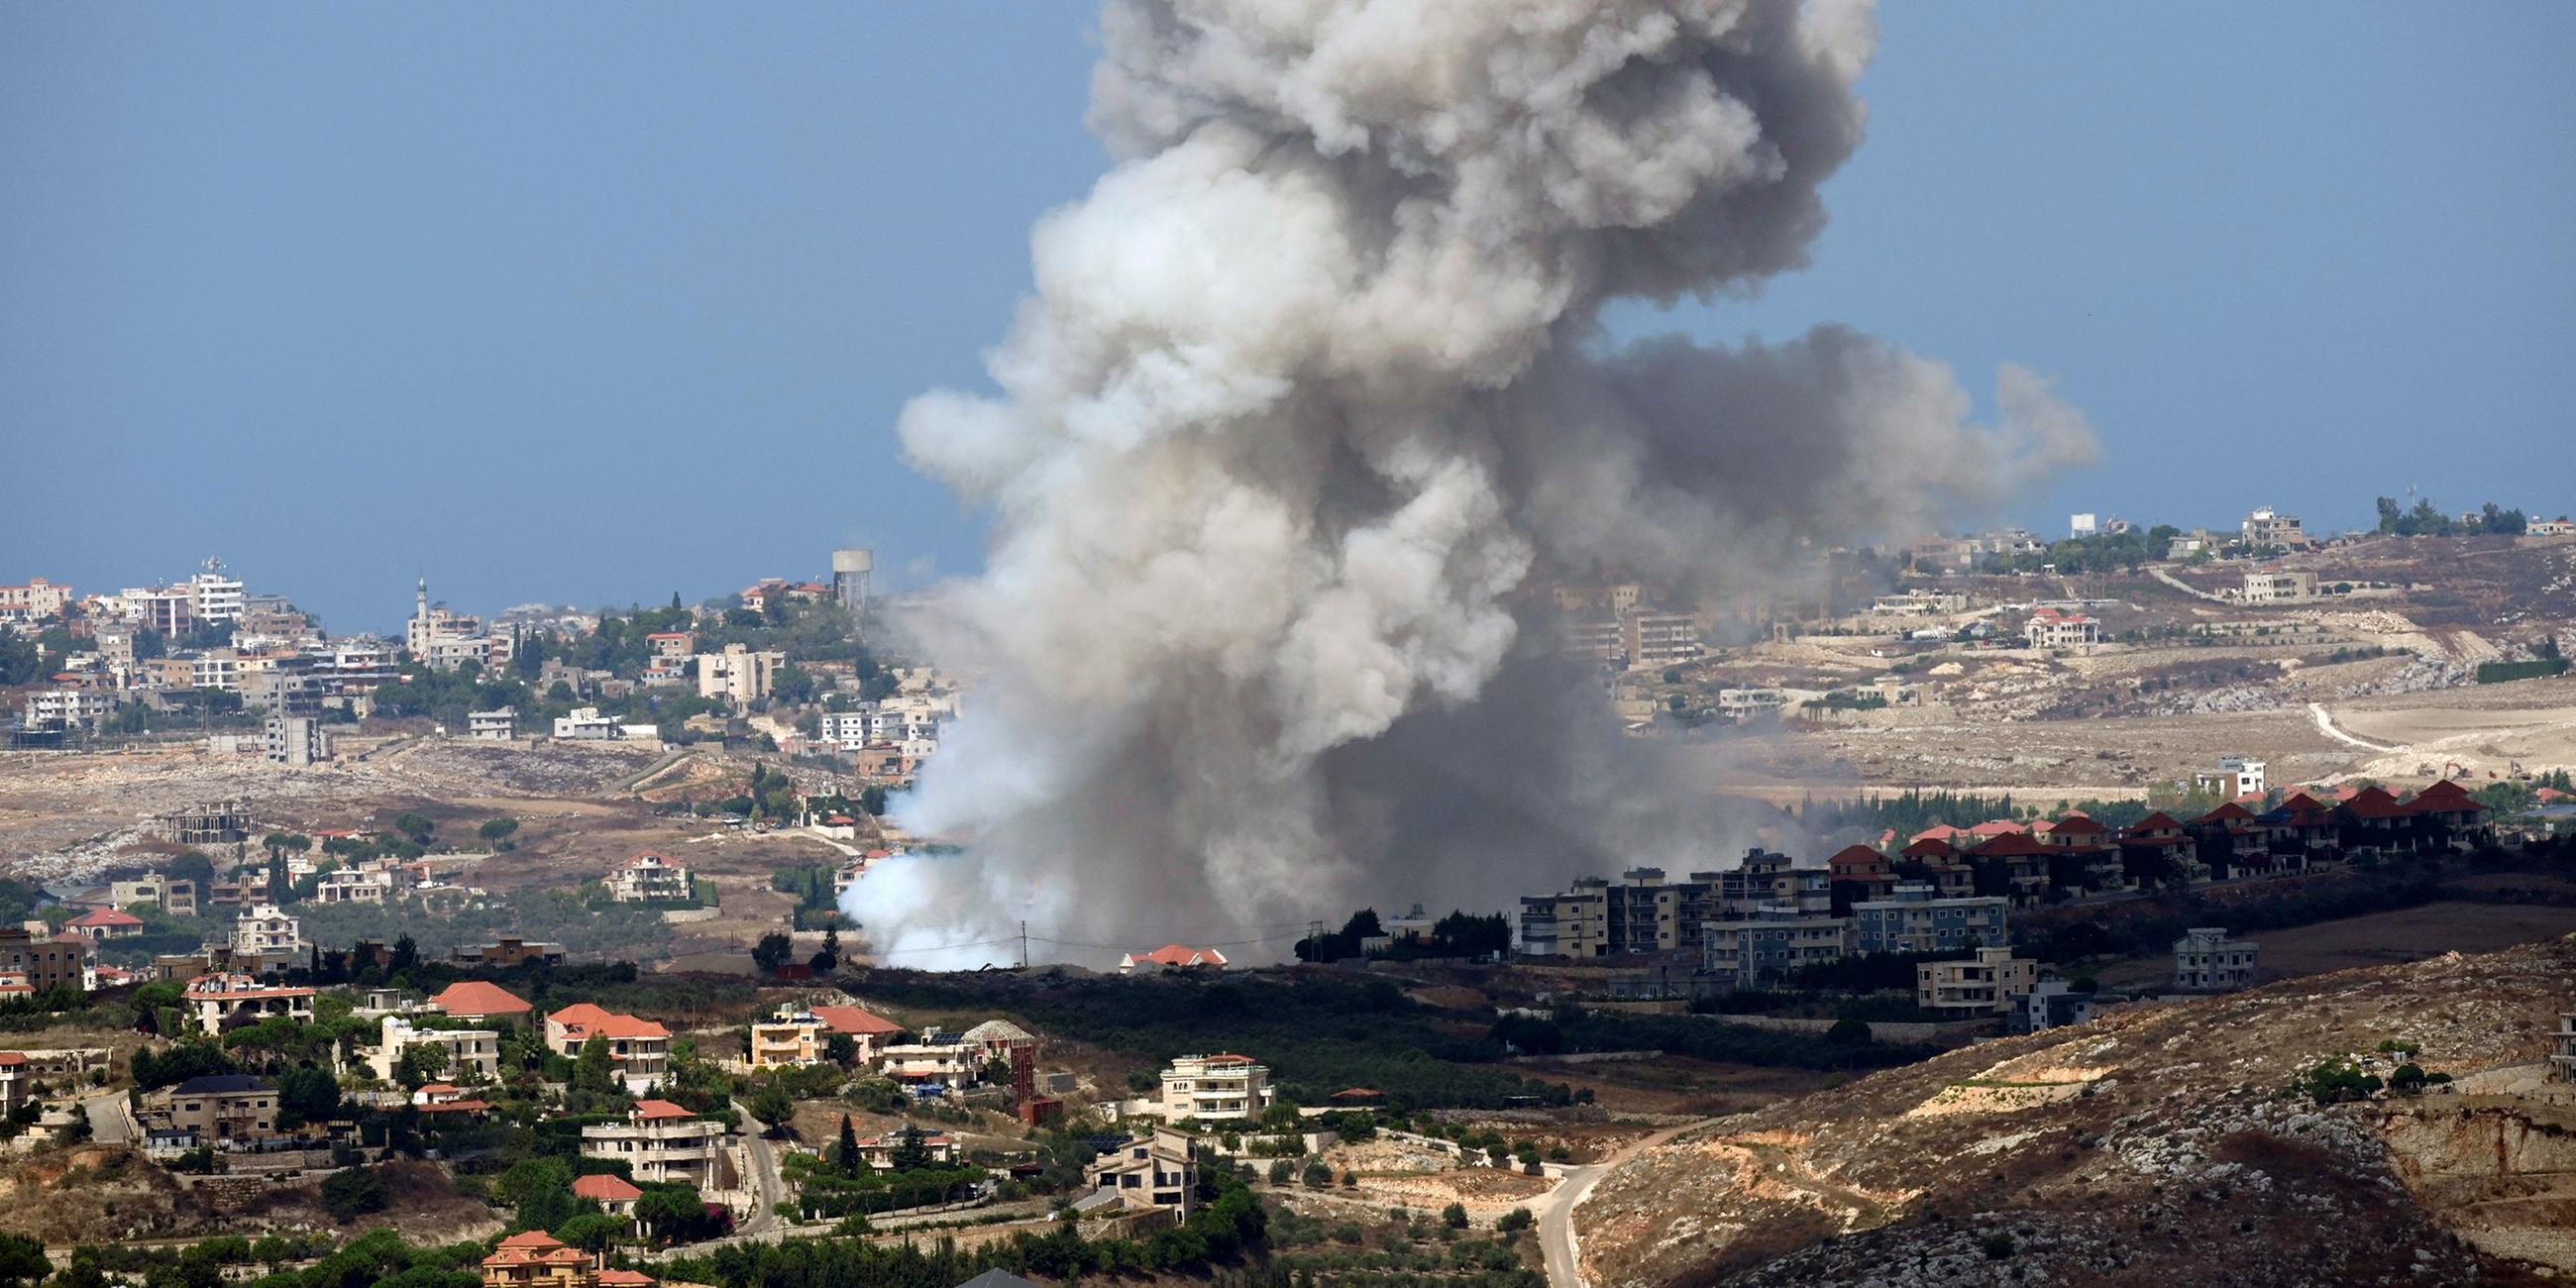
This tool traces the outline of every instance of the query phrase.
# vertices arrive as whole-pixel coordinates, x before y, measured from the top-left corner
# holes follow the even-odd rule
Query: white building
[[[2312,571],[2285,571],[2277,566],[2244,573],[2242,599],[2249,604],[2291,603],[2315,599],[2317,591],[2317,577]]]
[[[280,1016],[309,1024],[313,1019],[313,988],[268,986],[250,974],[218,973],[196,977],[188,982],[182,997],[198,1028],[209,1035],[221,1034],[227,1028]]]
[[[393,1015],[382,1020],[380,1044],[365,1056],[368,1067],[378,1079],[392,1082],[405,1052],[415,1047],[443,1049],[446,1056],[439,1078],[461,1082],[497,1080],[499,1069],[498,1031],[486,1029],[418,1028],[401,1015]]]
[[[1159,1097],[1130,1105],[1131,1111],[1172,1121],[1195,1119],[1203,1122],[1258,1119],[1275,1099],[1266,1067],[1241,1054],[1178,1056],[1162,1074]]]
[[[2024,635],[2032,647],[2043,649],[2090,647],[2100,643],[2100,625],[2097,620],[2079,611],[2069,612],[2043,607],[2024,623]]]
[[[689,869],[657,853],[647,851],[635,855],[608,874],[602,882],[614,902],[687,901],[695,895]]]
[[[553,738],[564,740],[612,740],[622,736],[621,726],[614,719],[604,716],[595,706],[572,709],[568,715],[556,718],[553,723]]]
[[[264,724],[264,754],[270,762],[291,767],[305,767],[331,758],[330,738],[315,716],[271,716]]]
[[[283,913],[277,905],[264,903],[253,906],[239,916],[229,936],[230,947],[236,955],[263,957],[291,956],[303,953],[307,946],[301,936],[299,919]]]
[[[2177,989],[2218,990],[2242,988],[2253,984],[2258,968],[2259,945],[2255,942],[2230,940],[2223,927],[2190,928],[2174,945],[2175,968],[2174,985]]]
[[[2227,799],[2232,800],[2251,795],[2262,795],[2268,791],[2266,761],[2243,757],[2224,757],[2215,771],[2201,771],[2195,774],[2195,786],[2200,790],[2214,792]]]
[[[698,1118],[683,1107],[664,1100],[645,1099],[629,1111],[627,1122],[582,1127],[580,1155],[587,1158],[628,1162],[633,1182],[642,1185],[683,1182],[704,1190],[725,1188],[730,1180],[726,1134],[722,1121]]]
[[[2082,538],[2096,535],[2098,530],[2098,519],[2096,513],[2085,512],[2071,515],[2069,527],[2071,537]]]
[[[28,696],[22,723],[28,729],[95,729],[113,714],[117,704],[115,695],[100,690],[80,689],[57,689],[31,692]]]
[[[2242,537],[2248,545],[2256,547],[2297,547],[2309,544],[2309,538],[2304,534],[2300,517],[2277,514],[2271,507],[2261,507],[2250,512],[2241,526]]]
[[[720,653],[703,653],[696,656],[699,695],[704,698],[726,700],[738,710],[769,696],[777,667],[784,664],[785,654],[773,651],[756,651],[738,643],[726,645]]]
[[[510,741],[516,737],[516,712],[514,707],[505,706],[491,711],[469,711],[468,716],[469,737],[478,740]]]

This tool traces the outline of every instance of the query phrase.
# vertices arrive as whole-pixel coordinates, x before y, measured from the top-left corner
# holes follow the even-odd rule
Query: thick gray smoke
[[[907,823],[966,843],[965,857],[898,860],[859,883],[852,911],[900,965],[1007,959],[1008,948],[931,949],[993,938],[1024,916],[1042,938],[1119,947],[1246,940],[1397,893],[1481,907],[1636,859],[1713,867],[1715,835],[1679,791],[1621,757],[1602,705],[1528,638],[1512,595],[1541,565],[1719,586],[1805,543],[1903,537],[2092,452],[2091,432],[2030,373],[2002,372],[1994,425],[1968,424],[1970,401],[1945,368],[1841,328],[1729,350],[1672,338],[1614,351],[1597,329],[1605,300],[1737,293],[1802,262],[1825,217],[1816,190],[1860,141],[1864,109],[1851,90],[1875,43],[1866,5],[1795,0],[1108,0],[1091,123],[1121,159],[1084,200],[1046,216],[1033,233],[1036,290],[988,365],[1001,396],[933,391],[907,408],[899,430],[914,461],[993,512],[988,571],[948,590],[926,632],[944,662],[976,677],[968,712],[904,809]]]

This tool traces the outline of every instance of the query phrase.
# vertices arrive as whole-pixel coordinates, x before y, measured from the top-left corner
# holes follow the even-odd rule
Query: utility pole
[[[1028,968],[1029,963],[1026,922],[1023,918],[1018,924],[1020,945],[1019,962],[1020,969],[1024,971]]]
[[[1307,942],[1308,947],[1307,960],[1311,962],[1320,961],[1321,941],[1324,935],[1324,923],[1319,919],[1308,922]]]

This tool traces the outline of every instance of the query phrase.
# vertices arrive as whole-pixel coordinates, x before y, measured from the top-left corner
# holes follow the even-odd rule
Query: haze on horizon
[[[1080,124],[1095,49],[1087,6],[1041,7],[998,25],[897,8],[618,11],[451,9],[349,12],[13,6],[1,11],[0,434],[19,464],[0,524],[0,581],[42,574],[95,590],[181,576],[209,553],[344,630],[392,628],[418,575],[459,606],[705,598],[762,575],[812,575],[833,545],[871,544],[896,585],[980,567],[984,520],[900,462],[893,426],[902,401],[930,385],[967,385],[1029,283],[1026,229],[1037,213],[1080,196],[1108,161]],[[2553,77],[2576,11],[2534,3],[2469,7],[2434,25],[2391,3],[2311,11],[2025,10],[1997,23],[1932,5],[1883,11],[1879,58],[1858,88],[1871,109],[1869,142],[1823,192],[1832,217],[1811,269],[1777,278],[1757,303],[1614,310],[1612,331],[1782,338],[1839,318],[1974,373],[2014,360],[2044,372],[2102,433],[2107,461],[2032,497],[2013,516],[2046,533],[2072,509],[2208,524],[2272,503],[2327,529],[2368,523],[2371,496],[2414,485],[2453,510],[2484,501],[2563,508],[2575,477],[2567,415],[2545,379],[2576,354],[2576,162]]]

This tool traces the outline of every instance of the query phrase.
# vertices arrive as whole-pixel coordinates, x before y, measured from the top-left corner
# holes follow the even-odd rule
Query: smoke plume
[[[896,965],[976,964],[1016,950],[982,945],[1026,917],[1041,956],[1086,960],[1179,938],[1279,957],[1284,927],[1396,895],[1483,907],[1633,860],[1717,867],[1714,826],[1683,787],[1621,750],[1600,698],[1532,639],[1515,593],[1540,569],[1614,568],[1653,581],[1724,590],[1808,544],[1905,537],[2091,453],[2091,431],[2030,372],[2000,373],[1994,424],[1970,424],[1970,399],[1945,367],[1841,328],[1726,348],[1674,337],[1616,349],[1596,320],[1606,300],[1737,294],[1803,262],[1826,217],[1817,190],[1861,139],[1865,110],[1852,91],[1876,40],[1867,6],[1823,0],[1107,0],[1090,122],[1119,159],[1086,197],[1041,219],[1032,236],[1035,289],[987,365],[1000,396],[940,390],[914,400],[898,427],[912,460],[993,514],[987,571],[947,590],[922,630],[942,662],[974,676],[969,709],[901,812],[908,824],[964,843],[963,856],[896,860],[855,886],[852,911]]]

